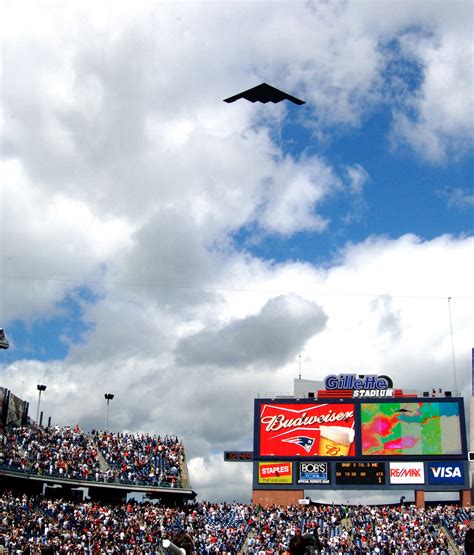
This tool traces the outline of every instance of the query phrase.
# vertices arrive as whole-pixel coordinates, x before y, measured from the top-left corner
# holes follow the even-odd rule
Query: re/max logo
[[[390,476],[393,477],[399,478],[406,477],[421,477],[421,471],[420,469],[410,468],[391,468],[390,471]]]

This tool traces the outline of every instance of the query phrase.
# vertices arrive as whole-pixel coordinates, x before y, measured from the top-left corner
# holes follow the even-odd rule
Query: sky
[[[109,426],[113,431],[175,433],[184,440],[192,486],[201,499],[251,501],[251,465],[224,463],[223,450],[252,450],[253,399],[264,393],[291,393],[295,377],[318,380],[335,372],[391,375],[395,387],[424,390],[439,386],[470,398],[473,337],[474,250],[472,4],[465,2],[340,1],[226,2],[0,2],[2,40],[0,190],[0,322],[10,341],[10,348],[0,352],[1,384],[30,402],[30,416],[36,416],[38,383],[47,385],[40,407],[55,425],[79,425],[87,431],[105,427],[105,392],[116,395],[110,405]],[[222,101],[264,81],[305,101],[304,105]]]

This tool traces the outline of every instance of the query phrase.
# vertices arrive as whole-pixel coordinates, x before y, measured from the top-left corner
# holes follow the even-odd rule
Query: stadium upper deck
[[[174,491],[191,496],[183,443],[175,436],[152,436],[148,434],[121,434],[93,431],[89,434],[76,427],[57,427],[45,428],[31,426],[27,427],[8,427],[0,436],[0,475],[43,482],[74,486],[100,487],[104,489],[116,488],[124,493],[131,490],[153,493]]]

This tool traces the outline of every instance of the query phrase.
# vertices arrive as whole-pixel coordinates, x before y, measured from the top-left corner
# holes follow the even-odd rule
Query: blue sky
[[[26,2],[30,16],[13,4],[4,5],[3,59],[0,235],[1,267],[0,321],[12,344],[0,356],[3,385],[34,403],[37,382],[49,385],[41,404],[54,422],[92,428],[104,422],[103,392],[114,389],[109,424],[116,430],[176,433],[185,439],[193,485],[202,497],[249,500],[250,472],[246,465],[231,468],[222,462],[222,450],[251,448],[253,398],[260,392],[289,392],[300,361],[305,379],[321,379],[329,373],[358,372],[391,375],[397,387],[425,390],[433,386],[453,389],[452,348],[454,344],[460,393],[469,396],[471,381],[473,240],[472,69],[472,8],[467,2],[435,3],[335,2],[200,2],[42,5]],[[264,81],[307,101],[303,106],[252,104],[242,100],[228,105],[221,100]],[[452,338],[446,298],[452,297]]]
[[[348,241],[361,241],[370,234],[396,237],[408,233],[413,233],[425,239],[430,239],[443,234],[473,234],[473,157],[470,153],[451,163],[431,164],[403,148],[393,151],[389,144],[390,119],[385,111],[371,116],[358,130],[334,131],[336,136],[326,145],[312,141],[311,133],[302,126],[292,123],[283,127],[283,144],[289,143],[285,151],[298,155],[302,152],[320,154],[332,165],[344,169],[347,165],[360,164],[368,175],[363,197],[359,199],[349,196],[337,195],[323,206],[322,212],[332,219],[327,234],[301,233],[293,237],[269,238],[250,249],[259,256],[280,260],[289,257],[313,261],[327,261]],[[353,216],[352,220],[346,223],[348,216]]]

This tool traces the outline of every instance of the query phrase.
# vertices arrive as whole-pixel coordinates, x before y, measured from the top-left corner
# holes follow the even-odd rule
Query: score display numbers
[[[350,485],[354,484],[381,485],[385,484],[385,478],[386,474],[385,467],[385,463],[377,462],[336,462],[335,471],[335,481],[336,485]]]
[[[229,462],[249,462],[253,461],[253,451],[224,451],[224,461]]]

